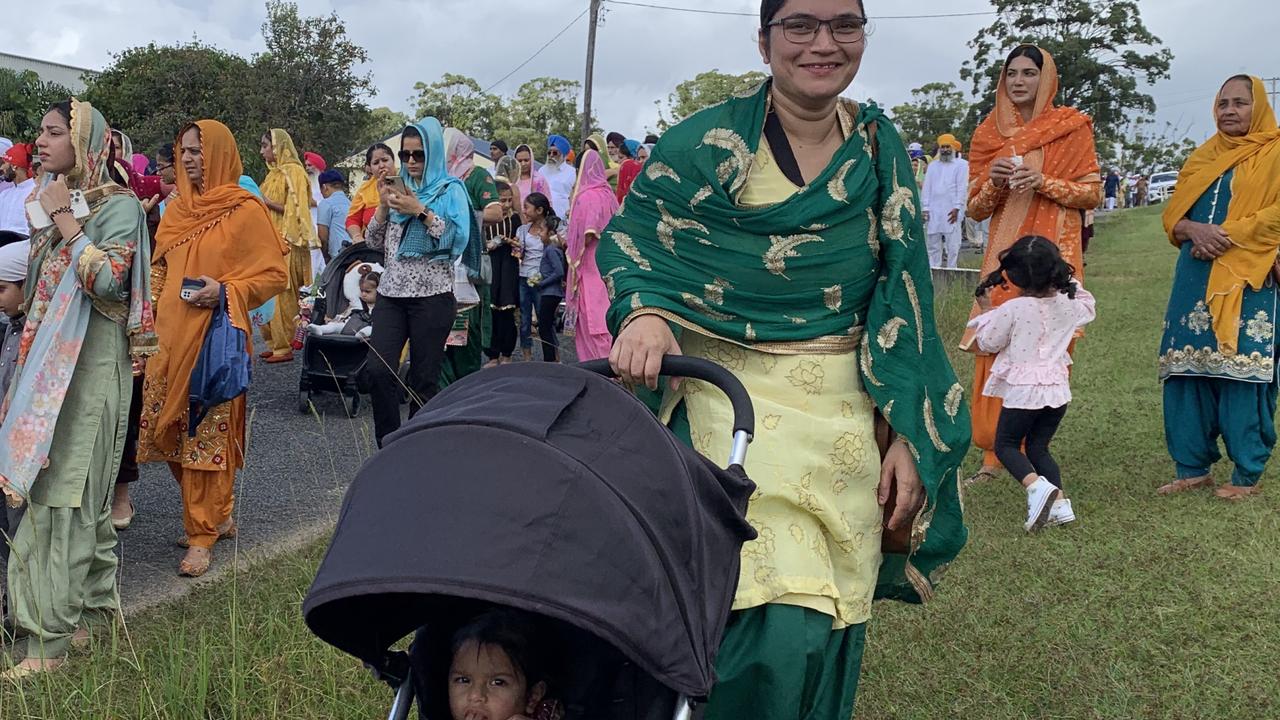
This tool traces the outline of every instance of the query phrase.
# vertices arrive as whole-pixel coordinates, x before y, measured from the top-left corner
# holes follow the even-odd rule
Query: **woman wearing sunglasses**
[[[439,378],[447,339],[456,315],[452,264],[466,251],[471,229],[470,203],[464,183],[448,174],[442,125],[433,117],[405,127],[401,138],[400,173],[379,183],[380,204],[366,231],[366,243],[385,252],[384,269],[372,318],[373,330],[368,364],[377,444],[401,425],[400,398],[408,390],[411,416],[439,391]],[[397,372],[406,340],[409,344],[410,364],[406,387],[402,385]]]

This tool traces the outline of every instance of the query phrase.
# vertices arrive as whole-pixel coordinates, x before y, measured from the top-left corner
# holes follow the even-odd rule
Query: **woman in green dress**
[[[110,176],[110,132],[104,117],[87,103],[74,101],[53,106],[43,119],[37,144],[45,171],[53,178],[40,189],[37,199],[52,223],[33,232],[25,305],[28,309],[14,383],[2,407],[0,481],[9,502],[25,502],[26,512],[13,539],[8,572],[10,605],[19,636],[25,636],[25,658],[7,673],[12,678],[59,667],[75,638],[87,638],[88,625],[117,610],[115,532],[111,522],[109,499],[122,456],[132,390],[131,357],[145,357],[156,350],[149,281],[149,241],[143,208],[134,195]],[[82,216],[72,192],[82,193],[89,215]]]
[[[1275,329],[1279,291],[1274,275],[1280,243],[1280,132],[1262,80],[1241,74],[1226,81],[1215,101],[1215,119],[1219,131],[1187,159],[1164,215],[1164,227],[1179,252],[1164,328],[1159,366],[1163,395],[1167,447],[1175,465],[1176,479],[1158,489],[1162,495],[1216,485],[1211,469],[1221,458],[1217,443],[1220,436],[1235,467],[1230,484],[1215,488],[1217,497],[1234,501],[1256,494],[1260,477],[1277,441],[1274,418],[1277,406],[1276,346]]]
[[[910,160],[896,130],[877,107],[840,99],[857,72],[865,47],[866,11],[861,0],[764,0],[758,49],[774,76],[758,88],[696,114],[665,134],[599,245],[597,260],[612,299],[608,322],[616,339],[610,362],[623,379],[656,389],[663,354],[703,356],[733,371],[750,390],[759,422],[746,469],[758,486],[747,513],[760,537],[744,547],[738,590],[717,665],[718,682],[706,718],[851,718],[868,620],[875,597],[924,602],[966,538],[957,490],[957,472],[969,444],[969,419],[962,392],[935,330],[929,265]],[[733,415],[725,397],[699,382],[665,383],[660,414],[701,452],[716,458],[729,455]]]

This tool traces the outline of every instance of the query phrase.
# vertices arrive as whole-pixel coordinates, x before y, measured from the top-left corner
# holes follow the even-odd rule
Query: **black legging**
[[[492,320],[493,324],[490,345],[485,351],[486,356],[492,359],[512,357],[519,333],[515,318],[516,308],[502,310],[494,309],[492,313]]]
[[[556,331],[556,313],[560,303],[564,299],[560,296],[550,296],[542,295],[538,303],[538,330],[542,348],[543,361],[559,362],[559,346]]]
[[[439,392],[439,377],[445,352],[445,345],[456,315],[456,302],[452,292],[427,297],[393,298],[379,295],[372,313],[372,333],[367,368],[373,410],[375,435],[378,447],[382,446],[383,438],[401,426],[400,401],[405,389],[400,382],[398,371],[405,342],[409,342],[410,364],[407,383],[410,398],[409,409],[410,417]]]
[[[1043,408],[1035,410],[1002,408],[997,425],[994,446],[994,451],[1000,461],[1013,475],[1015,480],[1020,482],[1028,475],[1035,473],[1044,478],[1061,490],[1062,485],[1059,467],[1049,451],[1049,445],[1064,417],[1068,406],[1064,405],[1057,408]],[[1025,443],[1025,455],[1022,449]]]

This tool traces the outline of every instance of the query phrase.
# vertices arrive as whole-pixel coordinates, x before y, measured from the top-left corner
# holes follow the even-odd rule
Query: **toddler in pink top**
[[[980,351],[998,354],[982,394],[1003,400],[997,427],[994,451],[1001,462],[1026,489],[1028,503],[1027,532],[1075,521],[1070,502],[1063,494],[1060,471],[1048,448],[1071,402],[1069,367],[1072,361],[1068,350],[1078,330],[1096,318],[1094,297],[1074,280],[1074,268],[1064,261],[1056,245],[1046,238],[1033,236],[1021,238],[1000,256],[1001,267],[982,282],[977,289],[978,304],[985,312],[969,323]],[[992,288],[1012,283],[1022,294],[993,309],[988,294]]]

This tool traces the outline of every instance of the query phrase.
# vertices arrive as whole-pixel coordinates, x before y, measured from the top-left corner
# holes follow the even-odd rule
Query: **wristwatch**
[[[429,225],[429,211],[425,210],[416,216],[424,225]]]

